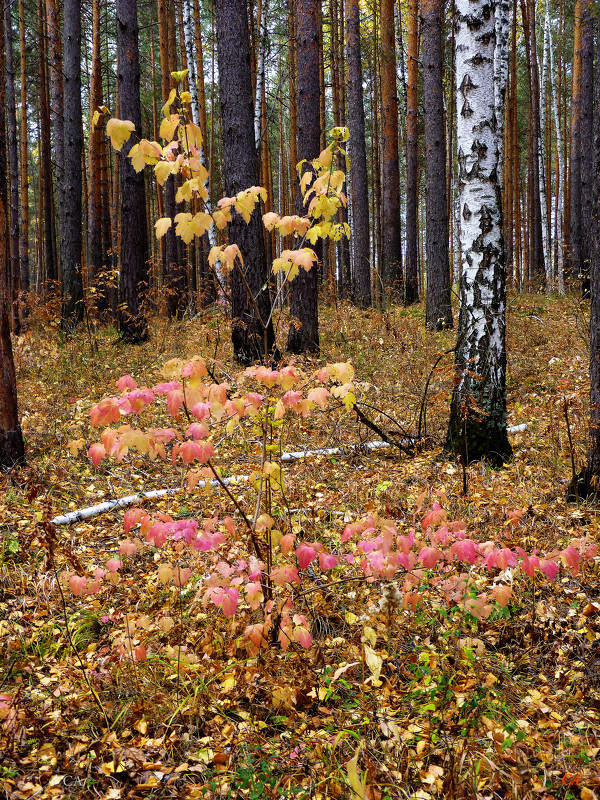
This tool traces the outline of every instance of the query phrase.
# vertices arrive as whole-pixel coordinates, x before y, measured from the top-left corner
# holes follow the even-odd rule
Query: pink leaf
[[[117,572],[122,566],[122,561],[118,559],[112,558],[107,561],[106,566],[109,572]]]
[[[252,610],[257,610],[264,601],[264,596],[260,582],[257,581],[246,584],[245,590],[248,603]]]
[[[548,560],[540,560],[539,569],[549,580],[553,580],[556,576],[558,572],[559,568],[555,561]]]
[[[87,580],[85,577],[73,575],[69,579],[69,586],[72,592],[76,596],[80,596],[84,594],[87,584]]]
[[[305,569],[317,556],[317,551],[314,546],[306,543],[303,543],[296,549],[295,554],[301,569]]]
[[[98,467],[99,464],[106,455],[106,452],[103,444],[99,443],[95,443],[89,448],[88,452],[88,456],[91,460],[94,466],[94,467]]]
[[[302,626],[295,626],[293,633],[293,639],[299,644],[306,649],[308,649],[311,647],[313,640],[312,636],[306,628]]]
[[[208,427],[204,424],[197,422],[189,425],[186,431],[186,437],[193,437],[195,440],[200,439],[204,439],[208,435],[209,431]]]
[[[117,382],[117,386],[122,393],[125,389],[134,390],[137,388],[137,382],[128,374],[121,377]]]
[[[131,539],[127,538],[120,543],[119,550],[119,554],[125,556],[129,556],[133,554],[137,551],[137,546]]]
[[[501,609],[506,606],[512,595],[512,590],[510,586],[504,585],[495,585],[492,590],[492,595]]]
[[[125,512],[124,519],[124,527],[125,533],[129,533],[132,527],[148,516],[146,511],[140,508],[132,508]]]
[[[457,541],[450,547],[451,551],[459,561],[465,561],[470,564],[474,563],[477,557],[477,545],[473,540],[467,539]]]
[[[572,576],[576,575],[582,558],[580,553],[572,546],[569,546],[563,550],[560,555],[564,565],[570,569]]]
[[[435,548],[429,547],[424,547],[419,554],[419,558],[423,564],[427,569],[433,569],[438,561],[443,557],[441,552]]]
[[[332,554],[326,553],[321,553],[319,556],[319,563],[320,567],[323,571],[335,568],[338,564],[338,558]]]

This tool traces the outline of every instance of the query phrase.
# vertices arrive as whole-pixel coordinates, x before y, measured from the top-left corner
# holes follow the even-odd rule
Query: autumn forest
[[[600,599],[600,13],[590,0],[5,0],[0,17],[0,398],[0,796],[10,800],[88,798],[447,800],[593,800],[600,797]]]

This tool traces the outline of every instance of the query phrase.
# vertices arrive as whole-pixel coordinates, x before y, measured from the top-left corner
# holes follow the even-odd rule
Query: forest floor
[[[130,457],[93,468],[85,453],[99,435],[88,423],[91,404],[116,391],[115,380],[129,372],[141,385],[157,383],[164,360],[200,354],[226,374],[235,373],[223,310],[181,322],[154,321],[149,343],[133,348],[118,343],[114,330],[81,331],[65,342],[56,326],[39,324],[15,342],[21,415],[27,446],[27,465],[0,481],[0,796],[11,798],[292,798],[516,798],[600,798],[600,559],[588,561],[576,575],[562,568],[555,581],[513,573],[511,603],[479,620],[457,607],[431,602],[390,615],[381,607],[381,583],[340,584],[311,594],[307,610],[314,642],[310,649],[265,647],[252,657],[238,644],[243,627],[195,599],[195,591],[167,589],[155,578],[160,555],[149,548],[119,583],[85,599],[63,589],[59,574],[77,560],[88,573],[117,555],[123,532],[123,509],[67,526],[50,526],[53,516],[133,493],[182,485],[182,471],[167,461]],[[450,520],[465,520],[468,536],[546,552],[585,535],[599,542],[599,511],[586,503],[566,503],[566,485],[585,460],[589,381],[588,307],[570,299],[510,295],[508,318],[508,425],[528,427],[510,435],[514,456],[502,470],[476,463],[465,470],[443,452],[452,378],[452,353],[442,358],[430,379],[425,406],[428,447],[412,458],[394,449],[312,457],[284,466],[293,524],[309,538],[339,539],[345,523],[375,512],[393,519],[401,533],[421,524],[423,511],[439,500]],[[415,433],[427,381],[439,355],[453,347],[456,332],[426,333],[422,306],[376,314],[345,306],[322,308],[322,355],[296,361],[308,371],[326,363],[352,359],[361,396],[377,424],[392,432]],[[349,414],[330,411],[284,429],[287,451],[353,444],[376,437]],[[234,512],[227,497],[215,490],[146,501],[145,506],[178,518]],[[224,442],[217,453],[222,475],[248,474],[257,455]],[[478,588],[498,576],[474,577]]]

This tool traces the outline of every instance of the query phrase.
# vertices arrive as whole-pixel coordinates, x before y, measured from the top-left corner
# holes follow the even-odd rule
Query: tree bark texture
[[[382,278],[385,290],[402,298],[403,290],[399,174],[398,127],[398,102],[396,84],[396,60],[394,16],[394,0],[381,0],[380,12],[381,46],[380,50],[381,76],[381,165],[383,190],[382,195]]]
[[[20,330],[19,298],[21,293],[19,254],[19,184],[18,146],[15,87],[15,75],[13,49],[12,9],[12,0],[5,0],[4,13],[4,26],[6,61],[6,101],[7,111],[8,145],[9,183],[8,187],[10,272],[12,295],[11,313],[15,332]]]
[[[148,236],[146,218],[144,172],[136,173],[127,154],[137,139],[141,136],[140,76],[138,38],[137,0],[116,0],[119,118],[131,120],[135,126],[135,132],[121,150],[120,167],[121,186],[120,298],[119,323],[121,335],[126,342],[134,344],[147,340],[148,332],[145,304],[148,281]]]
[[[319,156],[320,151],[319,54],[319,0],[297,0],[296,8],[297,26],[297,48],[296,53],[297,75],[297,146],[299,159],[309,161]],[[286,349],[295,353],[319,351],[318,306],[318,266],[314,265],[309,271],[302,270],[292,283],[290,307],[292,318]],[[296,214],[306,214],[303,199],[298,189]],[[312,168],[306,163],[303,170]]]
[[[24,442],[19,422],[16,377],[12,350],[9,311],[10,304],[9,279],[8,219],[7,198],[8,191],[7,176],[6,127],[4,114],[0,114],[0,469],[9,469],[24,458]],[[0,81],[0,108],[5,108],[5,88],[4,81]],[[4,48],[0,55],[0,75],[5,75]],[[4,16],[0,13],[0,41],[4,41]]]
[[[588,458],[586,467],[577,479],[577,486],[570,486],[570,493],[580,496],[590,496],[595,495],[596,499],[600,496],[600,218],[597,213],[592,216],[592,227],[590,261],[590,289],[591,293],[590,328],[590,417]],[[592,200],[594,208],[598,209],[600,202],[600,80],[596,80],[594,86],[593,166]],[[598,15],[597,42],[600,46],[600,15]]]
[[[408,0],[408,28],[407,95],[406,124],[407,128],[406,149],[406,256],[405,260],[406,282],[406,292],[405,299],[407,304],[418,302],[418,276],[419,270],[418,247],[418,116],[419,18],[419,0]],[[428,53],[427,58],[432,56]]]
[[[363,101],[363,79],[360,38],[360,13],[358,0],[346,0],[346,40],[348,71],[348,123],[350,132],[351,186],[353,233],[352,237],[354,285],[354,298],[356,305],[365,308],[371,306],[369,215],[364,106]]]
[[[64,171],[62,201],[63,214],[61,219],[62,263],[62,329],[69,330],[83,320],[82,239],[82,112],[81,89],[81,0],[64,0],[64,59],[63,63],[64,81]]]
[[[456,36],[457,138],[459,177],[461,256],[460,305],[458,337],[455,359],[456,373],[446,447],[460,454],[464,463],[485,458],[495,464],[501,464],[511,453],[506,427],[505,281],[500,194],[497,177],[498,145],[495,127],[493,77],[494,67],[494,14],[486,0],[457,0],[455,24]]]
[[[42,279],[52,283],[57,282],[59,277],[56,253],[56,246],[53,211],[53,203],[52,162],[50,136],[50,117],[46,60],[47,58],[45,28],[45,9],[42,0],[38,0],[37,16],[39,44],[39,88],[40,110],[40,129],[39,133],[40,157],[40,216],[44,234],[39,236],[42,243],[42,250],[40,254],[43,275]]]
[[[423,91],[426,162],[426,257],[427,279],[426,302],[426,324],[429,329],[439,330],[453,326],[449,255],[448,210],[446,192],[446,139],[443,90],[442,26],[443,0],[422,0],[422,33]]]
[[[20,242],[19,246],[21,275],[20,280],[22,292],[25,293],[29,291],[30,284],[29,277],[29,203],[28,192],[29,188],[28,167],[28,118],[27,95],[27,71],[24,0],[19,0],[19,30],[20,52],[21,99],[20,120],[20,154],[21,158],[20,173],[21,220],[20,231]],[[27,306],[23,304],[23,316],[27,315]]]
[[[254,130],[254,116],[250,61],[250,48],[246,0],[215,0],[218,62],[223,141],[223,161],[226,195],[230,197],[245,189],[258,184],[259,175]],[[248,225],[234,210],[232,221],[229,225],[229,241],[238,245],[244,259],[244,278],[237,265],[231,274],[232,338],[236,358],[243,364],[264,360],[274,346],[274,331],[270,319],[271,307],[267,285],[268,277],[260,208],[256,207]]]

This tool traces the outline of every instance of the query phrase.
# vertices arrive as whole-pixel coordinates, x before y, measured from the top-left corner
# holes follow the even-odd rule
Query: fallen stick
[[[110,500],[96,505],[57,516],[50,521],[56,525],[67,525],[82,521],[117,508],[127,507],[145,498],[151,499],[172,495],[183,490],[183,486],[174,488],[142,492],[117,499]],[[349,455],[367,450],[393,447],[391,442],[377,441],[351,446],[340,446],[332,448],[286,452],[282,453],[281,462],[291,462],[315,455]],[[247,480],[248,476],[243,475],[222,479],[223,484],[228,485]],[[522,431],[528,427],[527,422],[507,429],[510,434]],[[216,480],[198,482],[197,486],[202,488],[208,485],[216,488],[220,483]]]

